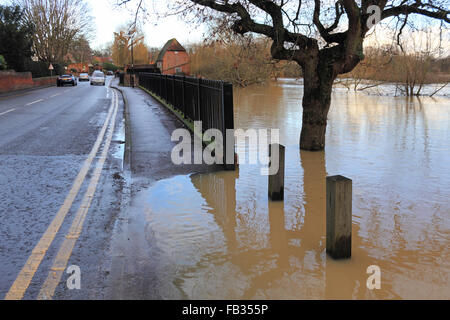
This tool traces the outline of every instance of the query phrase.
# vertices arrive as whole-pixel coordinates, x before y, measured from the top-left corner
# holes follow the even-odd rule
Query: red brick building
[[[190,58],[184,47],[174,38],[167,42],[159,53],[156,62],[157,66],[160,70],[162,74],[179,74],[190,75]]]
[[[82,73],[88,73],[91,71],[88,63],[72,63],[67,66],[67,72],[69,73],[73,73],[77,74]],[[72,72],[72,69],[76,70],[76,72]]]

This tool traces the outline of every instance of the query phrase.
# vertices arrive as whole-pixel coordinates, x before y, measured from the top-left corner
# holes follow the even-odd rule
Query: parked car
[[[58,87],[63,86],[66,84],[72,84],[70,85],[75,86],[77,85],[77,81],[76,77],[70,74],[66,74],[58,76],[57,81],[57,85]]]
[[[110,76],[114,75],[113,71],[109,71],[108,70],[107,75]]]
[[[89,81],[89,77],[88,73],[81,73],[79,76],[78,82],[79,81]]]
[[[105,74],[101,71],[97,70],[95,71],[94,71],[90,79],[90,84],[92,85],[96,84],[105,86]]]

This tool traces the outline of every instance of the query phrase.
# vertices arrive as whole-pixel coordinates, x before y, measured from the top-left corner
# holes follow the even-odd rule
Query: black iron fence
[[[119,75],[119,85],[122,86],[124,85],[124,80],[125,74],[124,72],[120,72]]]
[[[139,85],[158,96],[173,107],[177,111],[186,119],[190,121],[201,121],[203,133],[209,129],[218,129],[222,133],[224,146],[227,145],[226,129],[234,129],[233,94],[232,85],[228,82],[173,75],[166,75],[151,73],[139,73]],[[228,148],[224,147],[224,160],[226,159],[227,149]],[[234,169],[234,165],[228,164],[227,169]],[[232,156],[234,160],[234,137],[233,140],[233,154]]]

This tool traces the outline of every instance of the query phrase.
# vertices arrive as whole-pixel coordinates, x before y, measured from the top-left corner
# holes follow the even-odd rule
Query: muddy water
[[[278,83],[235,91],[235,127],[240,128],[280,128],[280,142],[286,146],[285,202],[270,202],[267,198],[267,177],[259,174],[260,165],[241,165],[236,172],[222,172],[205,175],[179,176],[160,181],[138,195],[136,202],[141,204],[149,255],[152,259],[152,269],[160,285],[153,286],[160,297],[203,299],[361,299],[450,298],[450,99],[381,97],[336,90],[333,94],[327,133],[326,152],[299,152],[298,144],[301,125],[301,83],[285,79]],[[353,222],[352,259],[336,262],[325,254],[325,176],[340,174],[353,179]],[[381,290],[368,290],[366,268],[374,264],[381,268]],[[237,145],[241,160],[249,149],[244,145]]]

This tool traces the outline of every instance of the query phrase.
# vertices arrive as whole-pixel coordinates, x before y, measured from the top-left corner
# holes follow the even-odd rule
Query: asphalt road
[[[14,96],[0,98],[0,299],[103,299],[103,280],[108,274],[108,244],[115,219],[120,209],[123,180],[121,174],[123,144],[123,107],[120,94],[107,86],[90,86],[87,81],[74,86],[45,88]],[[81,289],[68,289],[67,282],[70,276],[67,272],[67,266],[75,265],[80,268]],[[107,84],[113,79],[109,78]]]

